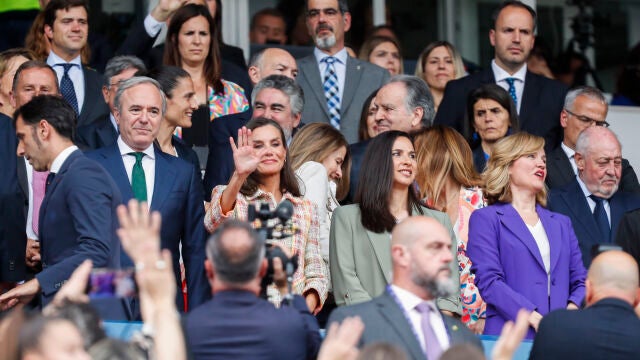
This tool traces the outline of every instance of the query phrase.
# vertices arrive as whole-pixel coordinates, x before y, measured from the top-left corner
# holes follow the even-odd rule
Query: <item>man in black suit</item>
[[[581,131],[591,126],[610,126],[605,120],[608,112],[608,103],[600,90],[587,86],[582,86],[570,90],[565,98],[564,107],[560,115],[560,124],[563,129],[563,140],[561,144],[547,154],[547,173],[546,183],[549,188],[562,187],[573,181],[577,173],[577,169],[574,157],[577,138]],[[620,191],[640,193],[640,186],[636,175],[628,160],[622,158],[622,173],[619,187]]]
[[[640,208],[640,196],[632,193],[626,193],[618,190],[621,176],[622,159],[620,143],[613,132],[603,126],[592,126],[582,131],[577,139],[575,157],[578,173],[574,180],[564,187],[551,189],[548,206],[550,210],[569,216],[581,250],[584,264],[587,268],[591,262],[593,250],[601,244],[611,244],[614,238],[623,215],[627,212]]]
[[[88,30],[88,10],[85,0],[51,0],[44,10],[45,18],[44,32],[51,45],[51,49],[46,62],[56,71],[60,86],[61,94],[79,116],[77,126],[86,125],[109,113],[108,107],[102,100],[101,91],[102,76],[96,71],[85,66],[81,62],[81,50],[87,44]]]
[[[207,242],[205,267],[213,294],[213,299],[199,306],[186,316],[184,324],[189,349],[196,360],[221,358],[232,359],[305,359],[315,358],[320,342],[317,322],[310,313],[303,298],[295,294],[290,304],[284,303],[280,308],[276,308],[266,300],[259,297],[261,282],[267,270],[267,261],[265,257],[265,244],[249,224],[234,220],[228,220],[217,229]],[[281,263],[277,262],[281,265],[274,264],[274,278],[283,295],[287,292],[286,282]]]
[[[139,59],[133,56],[125,56],[112,57],[107,63],[104,76],[104,84],[102,87],[102,94],[104,101],[109,107],[110,113],[100,118],[89,124],[79,127],[76,136],[76,143],[84,150],[92,150],[112,145],[116,140],[119,133],[118,128],[114,114],[115,112],[115,98],[120,82],[132,77],[138,72],[146,72],[146,68],[143,62]]]
[[[585,360],[594,359],[637,359],[640,352],[640,343],[637,338],[640,333],[640,320],[634,311],[640,299],[638,284],[639,278],[637,264],[633,258],[624,252],[611,250],[603,253],[594,258],[585,281],[587,308],[582,310],[559,310],[552,312],[543,318],[536,335],[530,356],[534,360],[540,359],[551,360],[580,359]]]
[[[457,287],[451,279],[451,271],[449,265],[454,258],[450,250],[452,240],[447,229],[434,219],[422,216],[416,216],[405,219],[393,229],[391,251],[393,271],[393,280],[382,295],[364,303],[338,308],[330,316],[329,323],[338,322],[350,316],[359,316],[365,325],[365,329],[360,341],[361,346],[380,341],[388,342],[403,348],[410,359],[438,359],[442,353],[451,346],[462,343],[470,343],[482,348],[479,339],[457,320],[440,313],[435,304],[435,299],[458,291]]]
[[[494,12],[493,26],[489,34],[490,41],[495,50],[495,56],[490,68],[477,73],[448,83],[434,123],[450,126],[462,132],[465,119],[465,106],[468,94],[482,84],[495,83],[507,90],[515,101],[519,116],[521,130],[544,137],[548,148],[552,148],[561,142],[562,135],[557,119],[562,109],[564,96],[567,90],[563,84],[532,73],[527,70],[526,61],[534,45],[534,33],[536,25],[536,13],[531,7],[519,1],[506,1]]]

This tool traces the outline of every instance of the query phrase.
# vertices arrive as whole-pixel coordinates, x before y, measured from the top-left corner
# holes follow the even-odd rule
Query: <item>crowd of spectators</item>
[[[244,56],[221,40],[221,2],[161,0],[105,63],[104,75],[87,66],[92,46],[86,0],[44,0],[24,47],[0,52],[0,193],[0,349],[5,359],[220,359],[485,359],[479,335],[498,336],[491,358],[511,359],[523,338],[533,341],[532,358],[636,359],[640,351],[640,288],[639,283],[640,183],[607,121],[608,103],[600,90],[587,86],[572,87],[537,73],[528,64],[535,43],[536,11],[520,1],[505,1],[495,8],[488,37],[496,52],[489,68],[469,74],[457,49],[445,40],[428,44],[418,59],[415,75],[405,75],[399,40],[388,27],[377,28],[355,56],[344,41],[353,19],[345,0],[305,0],[303,18],[313,49],[298,59],[279,46],[293,40],[281,11],[264,8],[251,20],[250,41],[267,45],[244,63]],[[108,338],[100,321],[142,321],[142,329],[127,341]],[[634,103],[633,84],[622,81],[615,101]],[[635,49],[625,68],[629,77],[638,73]],[[134,274],[135,290],[126,279],[127,270]],[[169,28],[164,42],[158,39],[162,26]]]

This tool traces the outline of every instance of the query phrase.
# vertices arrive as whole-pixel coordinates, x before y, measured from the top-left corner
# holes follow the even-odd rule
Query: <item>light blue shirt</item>
[[[345,84],[346,74],[346,63],[349,56],[345,47],[332,56],[338,60],[334,64],[335,69],[338,80],[338,88],[340,103],[342,103],[343,96]],[[321,62],[323,58],[330,56],[320,50],[316,47],[314,50],[314,55],[318,64],[319,69],[320,73],[321,82],[324,83],[324,77],[327,66],[326,63]],[[342,106],[339,108],[342,109]]]
[[[85,96],[85,86],[84,75],[80,56],[78,56],[71,61],[69,63],[78,65],[70,68],[68,74],[74,86],[74,88],[78,105],[78,111],[81,113]],[[60,85],[64,72],[64,67],[55,65],[60,64],[67,63],[66,61],[58,56],[51,50],[46,62],[46,63],[53,68],[57,75],[58,79],[58,84]]]

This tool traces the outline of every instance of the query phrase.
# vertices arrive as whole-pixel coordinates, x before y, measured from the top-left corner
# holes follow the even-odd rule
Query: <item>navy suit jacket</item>
[[[387,290],[383,294],[367,302],[337,308],[331,313],[328,323],[341,322],[348,316],[359,316],[363,321],[365,328],[359,343],[361,347],[371,343],[383,341],[398,346],[404,350],[408,359],[425,360],[425,354],[414,332],[403,311]],[[483,349],[479,339],[457,320],[448,316],[442,316],[451,346],[467,343]]]
[[[295,295],[292,306],[283,305],[279,308],[250,292],[238,290],[216,292],[211,300],[195,309],[187,315],[184,322],[187,341],[194,358],[199,360],[214,359],[315,359],[321,341],[317,322],[309,312],[304,300],[301,296]]]
[[[78,119],[77,127],[89,124],[109,114],[109,108],[105,102],[101,91],[104,81],[103,76],[96,71],[85,66],[83,66],[83,70],[85,86],[84,102],[79,114]]]
[[[344,200],[343,204],[351,203],[354,201],[359,179],[360,170],[364,155],[370,140],[365,140],[350,145],[349,148],[351,160],[350,181],[350,186],[348,195],[347,199]]]
[[[571,359],[594,360],[598,359],[617,360],[628,360],[637,359],[640,352],[640,343],[637,338],[640,333],[640,320],[636,315],[632,306],[623,300],[614,298],[605,298],[595,303],[583,310],[560,310],[552,312],[542,319],[530,355],[530,359],[559,360]]]
[[[109,113],[91,123],[78,127],[76,134],[76,142],[79,147],[84,150],[93,150],[111,145],[115,143],[118,137],[118,133],[111,122]]]
[[[43,306],[47,304],[76,268],[86,259],[91,259],[95,268],[104,267],[117,268],[120,264],[120,244],[116,232],[118,225],[116,209],[121,202],[120,192],[103,167],[94,161],[84,156],[81,151],[75,150],[65,161],[53,181],[48,187],[40,209],[40,235],[42,271],[36,275],[40,285]]]
[[[0,177],[0,281],[17,282],[25,279],[26,275],[25,259],[26,237],[25,229],[26,223],[26,216],[24,211],[25,197],[18,180],[18,161],[23,162],[22,158],[16,157],[17,139],[11,118],[0,113],[0,160],[4,175]]]
[[[204,268],[206,233],[204,227],[204,210],[202,188],[200,184],[200,179],[195,176],[193,166],[183,160],[164,153],[155,147],[155,179],[154,190],[150,210],[159,211],[162,217],[161,238],[161,248],[171,250],[173,261],[173,267],[178,288],[181,288],[179,260],[180,254],[179,247],[182,243],[182,255],[186,273],[189,305],[191,309],[209,299],[210,288],[206,279]],[[96,160],[104,167],[114,180],[122,195],[122,203],[126,203],[134,197],[132,190],[117,143],[110,146],[88,153],[87,156]],[[184,309],[182,292],[178,292],[176,301],[179,309]],[[132,266],[130,258],[122,253],[122,266]]]
[[[559,144],[562,139],[563,133],[558,120],[564,104],[564,99],[568,89],[561,83],[526,71],[524,87],[519,115],[520,129],[545,138],[546,142],[546,147],[550,149]],[[448,82],[446,86],[444,95],[433,124],[443,124],[454,128],[463,134],[465,127],[471,125],[466,123],[466,107],[467,97],[470,92],[482,85],[495,83],[495,77],[490,67],[481,72]]]
[[[585,267],[588,268],[592,260],[591,251],[594,246],[608,242],[602,238],[594,217],[586,198],[576,178],[574,178],[574,181],[561,188],[557,188],[551,189],[549,196],[549,209],[563,214],[569,216],[578,239]],[[627,193],[618,191],[609,199],[611,226],[611,233],[612,239],[615,239],[618,227],[623,216],[626,212],[640,208],[640,196],[632,193]]]
[[[549,188],[556,188],[565,186],[574,180],[576,175],[574,172],[569,159],[561,146],[558,146],[547,154],[547,172],[546,183]],[[618,191],[632,192],[640,195],[640,185],[634,170],[627,159],[622,159],[622,172]]]

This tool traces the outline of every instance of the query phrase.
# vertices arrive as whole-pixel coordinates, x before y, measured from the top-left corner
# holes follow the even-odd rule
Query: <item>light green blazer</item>
[[[391,283],[392,262],[391,257],[391,234],[387,232],[381,233],[375,233],[364,228],[362,224],[359,205],[355,204],[336,208],[333,213],[330,234],[330,269],[334,295],[337,305],[349,305],[367,301],[383,293],[387,284]],[[424,214],[437,220],[449,230],[452,241],[452,252],[454,261],[451,262],[452,277],[459,290],[459,275],[457,259],[457,245],[450,221],[447,215],[441,212],[422,207]],[[437,299],[437,304],[440,309],[462,314],[459,293],[450,297]],[[414,210],[413,215],[419,213]]]

